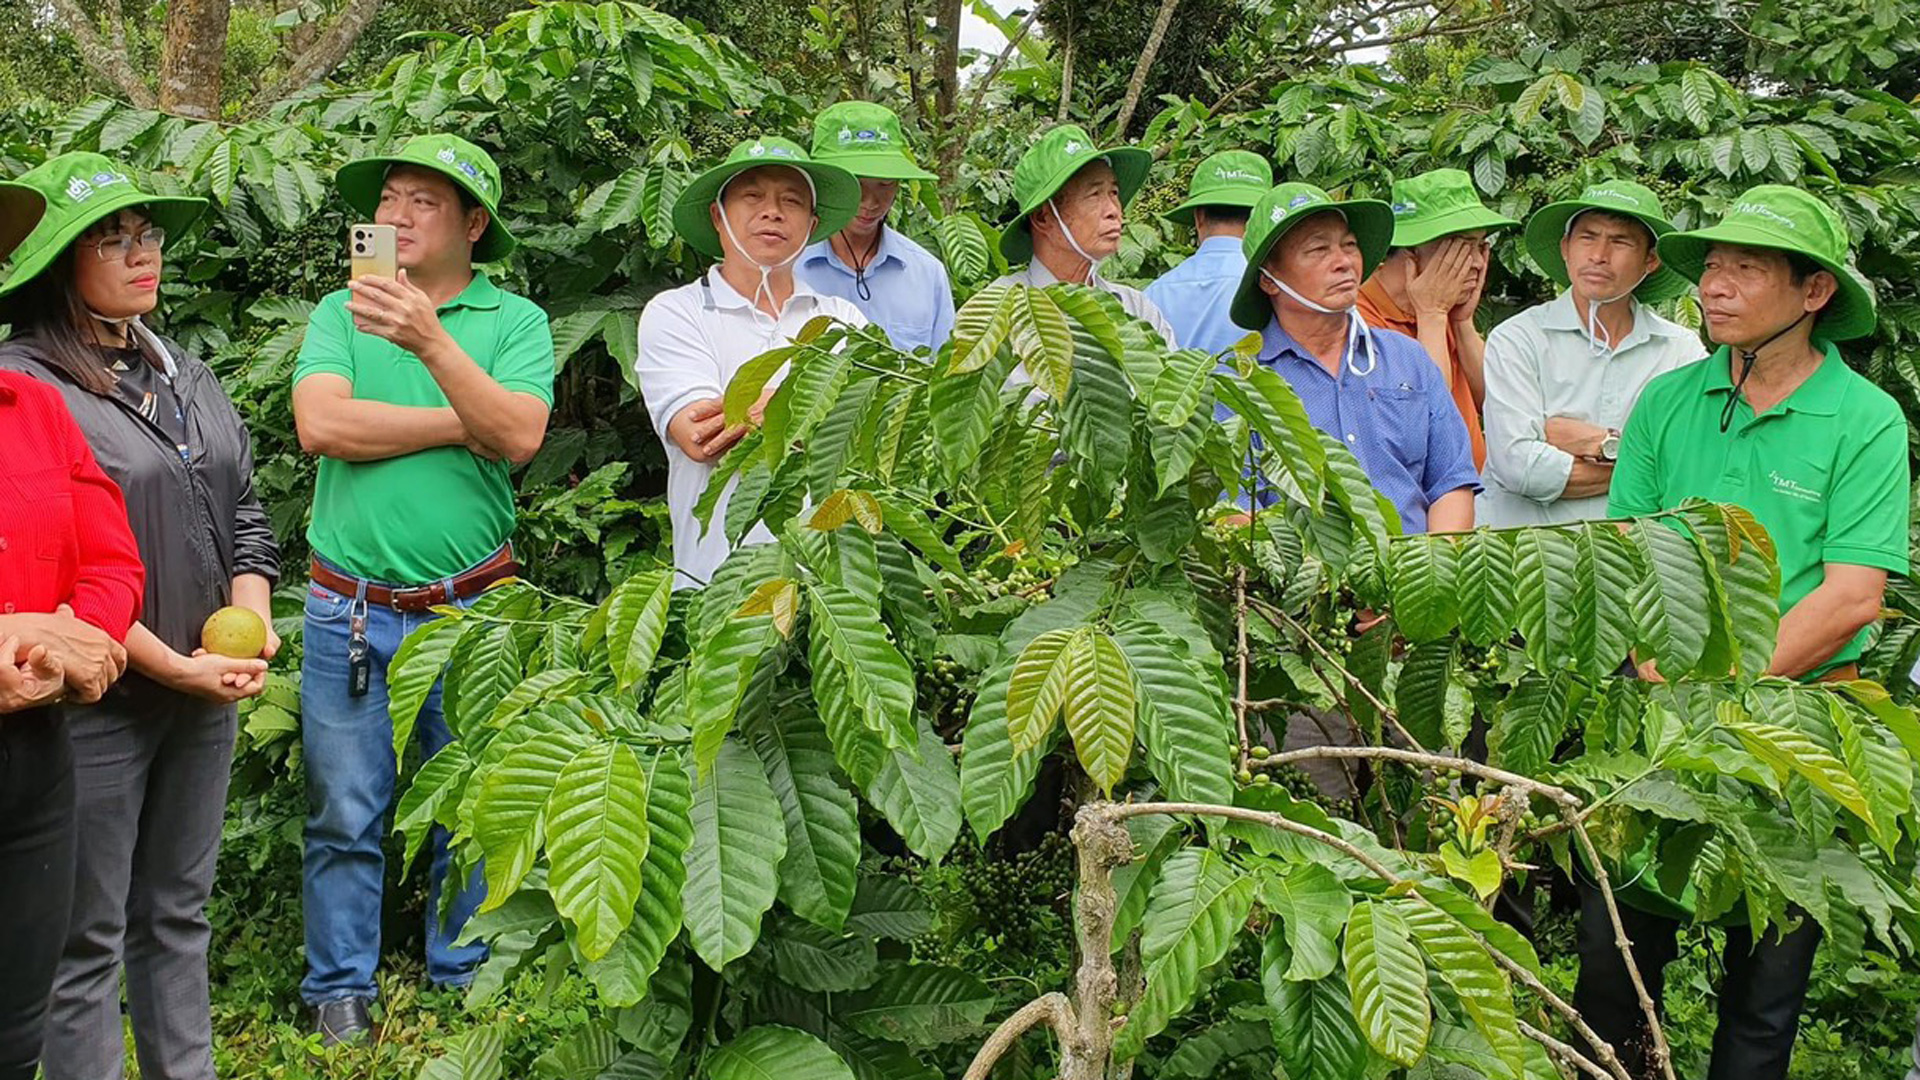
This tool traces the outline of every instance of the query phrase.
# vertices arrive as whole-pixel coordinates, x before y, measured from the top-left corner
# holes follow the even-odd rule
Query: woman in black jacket
[[[114,1080],[124,1073],[119,983],[123,967],[141,1074],[147,1080],[213,1080],[204,907],[212,886],[236,725],[236,702],[261,691],[277,641],[270,629],[269,595],[278,574],[278,553],[267,518],[253,491],[249,433],[212,372],[140,322],[156,305],[166,234],[182,231],[204,207],[204,200],[156,197],[141,191],[124,169],[98,154],[72,153],[55,158],[19,178],[47,198],[46,215],[15,254],[12,273],[0,288],[0,322],[12,323],[17,337],[0,346],[0,365],[58,387],[103,468],[126,495],[129,521],[147,570],[142,619],[126,635],[129,673],[100,703],[69,715],[78,793],[78,855],[72,924],[57,974],[42,1063],[46,1080]],[[211,613],[229,603],[254,610],[269,626],[261,659],[234,659],[198,649],[201,627]]]

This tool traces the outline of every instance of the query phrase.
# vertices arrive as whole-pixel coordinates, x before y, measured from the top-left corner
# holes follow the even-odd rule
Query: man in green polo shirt
[[[503,259],[516,242],[498,215],[501,174],[484,150],[451,135],[411,139],[397,155],[350,162],[336,176],[340,194],[361,219],[396,228],[399,272],[395,278],[364,277],[323,299],[313,312],[294,377],[293,408],[302,447],[322,457],[308,537],[314,552],[303,639],[302,732],[309,798],[304,867],[307,975],[301,989],[325,1043],[357,1040],[369,1032],[367,1005],[375,996],[384,864],[381,843],[397,773],[385,672],[400,643],[442,604],[461,604],[517,569],[507,544],[516,522],[509,463],[526,462],[541,446],[552,398],[554,355],[547,315],[532,302],[502,290],[473,265]],[[485,956],[485,946],[453,946],[482,893],[470,881],[442,922],[437,893],[450,861],[443,832],[428,841],[432,862],[427,934],[427,974],[436,984],[462,985]],[[428,757],[450,741],[436,686],[419,715],[415,731]]]
[[[1764,184],[1739,197],[1715,227],[1661,236],[1657,251],[1663,263],[1697,284],[1707,331],[1719,348],[1712,356],[1658,377],[1647,385],[1623,431],[1607,509],[1611,517],[1646,515],[1698,498],[1744,506],[1769,531],[1778,552],[1782,616],[1768,674],[1801,680],[1853,677],[1867,627],[1878,617],[1887,574],[1908,571],[1908,425],[1896,402],[1846,365],[1832,343],[1866,336],[1875,326],[1874,294],[1849,264],[1847,227],[1828,205],[1800,190]],[[1781,1080],[1787,1069],[1820,931],[1808,918],[1797,931],[1756,941],[1745,927],[1729,927],[1710,1080]],[[1579,942],[1582,965],[1574,1004],[1600,1035],[1619,1047],[1640,1043],[1640,1011],[1603,905],[1584,897]],[[1659,965],[1674,955],[1674,920],[1623,909],[1640,964],[1655,989]]]

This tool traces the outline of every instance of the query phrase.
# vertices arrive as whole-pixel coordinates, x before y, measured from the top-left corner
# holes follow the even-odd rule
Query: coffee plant
[[[1092,1080],[1171,1052],[1186,1011],[1243,934],[1260,935],[1257,1053],[1290,1076],[1358,1076],[1455,1064],[1510,1078],[1554,1076],[1561,1064],[1623,1078],[1619,1060],[1542,981],[1533,946],[1487,912],[1490,899],[1540,861],[1581,868],[1614,900],[1608,869],[1644,863],[1632,888],[1691,894],[1700,919],[1743,918],[1757,929],[1814,918],[1846,956],[1871,939],[1903,949],[1920,923],[1908,897],[1920,724],[1873,682],[1803,685],[1765,676],[1779,619],[1772,542],[1744,510],[1702,503],[1638,521],[1409,537],[1342,445],[1315,430],[1283,379],[1243,357],[1170,350],[1102,292],[991,286],[963,306],[954,339],[931,363],[825,319],[743,368],[725,393],[734,420],[779,377],[762,423],[722,461],[699,512],[735,540],[764,521],[777,542],[740,548],[702,587],[677,591],[666,567],[634,573],[597,605],[512,582],[411,636],[390,670],[397,748],[437,678],[458,740],[418,768],[397,815],[410,847],[443,824],[489,893],[469,933],[494,943],[476,997],[525,963],[577,969],[596,986],[607,1014],[565,1042],[586,1076],[924,1076],[948,1043],[986,1040],[967,1076],[981,1078],[1027,1027],[1052,1029],[1061,1078]],[[863,847],[896,843],[928,862],[1061,811],[1027,804],[1044,767],[1064,771],[1079,866],[1073,909],[1078,970],[987,1034],[1000,996],[968,971],[905,959],[929,914],[898,877],[863,873]],[[1299,766],[1332,764],[1349,781],[1338,796],[1315,795]],[[1312,721],[1332,736],[1287,750],[1288,726]],[[1631,678],[1628,656],[1656,660],[1665,682]],[[1392,621],[1356,631],[1356,608]],[[1482,730],[1484,761],[1461,751]]]

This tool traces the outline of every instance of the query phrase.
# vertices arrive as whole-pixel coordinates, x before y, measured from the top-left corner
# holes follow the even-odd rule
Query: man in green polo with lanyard
[[[1875,328],[1874,294],[1850,265],[1847,226],[1828,205],[1801,190],[1764,184],[1737,198],[1717,226],[1661,236],[1657,249],[1663,263],[1697,284],[1706,328],[1719,348],[1712,356],[1654,379],[1644,390],[1623,431],[1608,506],[1609,517],[1633,517],[1671,509],[1693,497],[1738,505],[1751,512],[1774,539],[1780,570],[1782,616],[1768,674],[1804,681],[1855,677],[1864,636],[1880,612],[1886,576],[1908,571],[1908,428],[1897,402],[1845,365],[1833,343],[1863,337]],[[1818,923],[1806,918],[1797,931],[1755,941],[1745,927],[1729,927],[1710,1080],[1781,1080],[1786,1077],[1797,1024],[1820,935]],[[1574,1004],[1602,1037],[1620,1047],[1639,1043],[1640,1011],[1603,906],[1584,896],[1578,948],[1582,963]],[[1675,920],[1623,909],[1642,969],[1651,977],[1673,953]]]
[[[510,466],[530,459],[544,440],[555,364],[548,317],[536,304],[503,290],[473,264],[498,261],[513,251],[515,240],[499,217],[501,175],[486,151],[449,134],[414,137],[395,155],[350,162],[336,175],[341,196],[360,219],[396,229],[399,271],[395,278],[365,277],[324,298],[313,312],[294,376],[293,407],[301,446],[322,458],[308,536],[314,555],[306,602],[302,678],[302,734],[310,805],[303,867],[307,974],[301,989],[324,1043],[354,1041],[370,1032],[367,1006],[375,997],[384,865],[381,845],[397,772],[385,673],[402,640],[445,604],[463,604],[517,569],[508,543],[516,521]],[[426,945],[428,978],[438,985],[463,985],[487,953],[482,945],[455,946],[461,926],[484,893],[469,881],[442,922],[438,894],[450,862],[443,830],[428,841],[432,862]],[[436,686],[421,709],[415,729],[425,757],[451,741]]]

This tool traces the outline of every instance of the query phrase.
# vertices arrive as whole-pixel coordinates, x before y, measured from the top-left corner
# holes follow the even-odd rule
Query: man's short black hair
[[[1806,255],[1796,251],[1781,250],[1789,266],[1791,280],[1796,286],[1804,284],[1810,276],[1826,269]]]
[[[1204,211],[1209,221],[1227,224],[1245,224],[1250,220],[1251,208],[1242,206],[1228,205],[1205,205],[1195,209]]]

